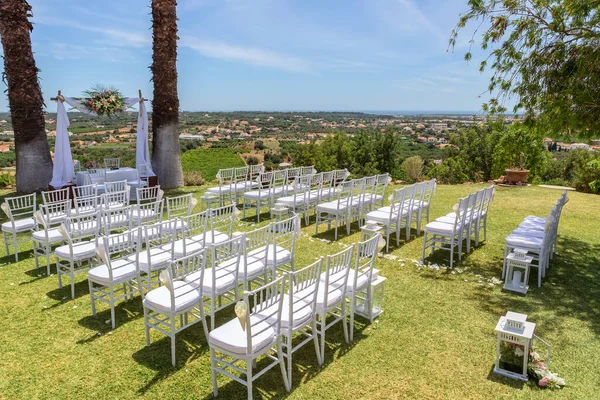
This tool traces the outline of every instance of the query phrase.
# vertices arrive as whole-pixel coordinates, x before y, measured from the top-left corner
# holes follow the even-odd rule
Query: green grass
[[[287,395],[278,369],[273,369],[255,382],[255,398],[324,399],[491,399],[506,398],[529,399],[598,399],[600,348],[600,234],[600,202],[597,196],[571,192],[559,228],[558,250],[541,288],[537,288],[532,277],[530,290],[526,297],[502,291],[499,285],[490,286],[487,280],[500,277],[505,236],[527,215],[546,215],[561,193],[555,189],[529,188],[499,188],[490,209],[487,243],[474,250],[452,271],[438,271],[425,267],[420,269],[410,261],[421,257],[422,235],[390,251],[397,259],[377,258],[376,266],[386,278],[384,314],[372,326],[358,318],[354,343],[344,344],[341,326],[337,325],[327,332],[326,363],[319,369],[312,344],[305,346],[294,355],[293,390]],[[56,276],[46,277],[42,269],[36,271],[29,243],[21,248],[22,261],[14,264],[12,256],[0,259],[0,317],[4,324],[0,332],[0,399],[82,399],[86,398],[209,399],[212,395],[209,354],[201,326],[197,325],[177,336],[177,367],[170,366],[170,341],[153,330],[151,347],[146,346],[140,297],[117,305],[117,326],[114,331],[104,322],[111,317],[106,305],[99,305],[97,317],[91,317],[90,302],[84,275],[77,277],[76,299],[71,301],[69,288],[58,289]],[[557,393],[539,389],[530,383],[522,384],[492,374],[496,340],[493,330],[497,321],[508,310],[526,313],[537,324],[536,333],[552,345],[552,370],[566,379],[567,387]],[[319,256],[333,253],[360,239],[356,225],[350,237],[343,236],[335,243],[326,242],[334,236],[322,226],[316,237],[314,221],[302,230],[296,253],[298,267],[306,265]],[[439,186],[432,203],[431,217],[448,213],[458,198],[478,189],[480,185]],[[221,375],[218,380],[221,399],[245,399],[245,387]],[[235,316],[232,307],[219,313],[217,325]],[[252,230],[253,219],[239,221],[238,230]],[[447,253],[434,255],[431,262],[448,263]],[[188,188],[199,198],[204,188]]]
[[[196,170],[201,172],[204,178],[208,181],[215,179],[217,173],[219,169],[245,166],[244,162],[237,153],[241,151],[240,149],[222,148],[199,148],[185,152],[182,156],[182,166],[184,171]]]

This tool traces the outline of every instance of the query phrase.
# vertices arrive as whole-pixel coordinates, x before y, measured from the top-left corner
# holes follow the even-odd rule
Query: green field
[[[182,156],[182,166],[184,171],[200,171],[203,177],[208,181],[215,179],[217,173],[219,169],[245,166],[244,162],[237,153],[243,151],[239,149],[223,148],[199,148],[185,152]]]
[[[390,255],[376,259],[376,266],[386,278],[384,313],[372,326],[363,318],[357,318],[354,343],[346,344],[339,323],[326,332],[325,364],[319,368],[311,342],[294,354],[292,393],[286,393],[279,368],[272,369],[254,383],[254,398],[325,399],[598,399],[600,348],[600,196],[571,192],[559,225],[558,249],[540,289],[532,276],[528,296],[503,291],[495,279],[501,275],[504,239],[526,215],[546,216],[562,192],[538,187],[521,188],[498,188],[489,212],[487,241],[467,255],[453,270],[417,266],[412,260],[419,259],[424,239],[413,230],[411,239],[391,248]],[[5,325],[0,330],[0,399],[212,399],[209,349],[200,323],[177,335],[177,366],[171,367],[170,339],[152,330],[150,347],[145,346],[142,300],[138,295],[131,301],[116,304],[116,330],[109,327],[110,309],[97,302],[98,316],[92,317],[85,273],[76,277],[76,298],[72,301],[69,287],[58,289],[56,274],[46,277],[45,268],[36,270],[29,242],[21,245],[21,261],[15,263],[13,257],[0,257],[0,317]],[[508,310],[525,313],[537,325],[536,333],[552,345],[552,371],[565,378],[567,386],[560,391],[543,390],[531,383],[521,383],[492,374],[496,348],[494,329],[499,317]],[[303,227],[296,248],[296,267],[306,266],[320,256],[332,254],[361,239],[357,224],[353,224],[351,236],[341,235],[337,242],[330,242],[334,235],[322,224],[316,236],[313,217],[309,226]],[[439,185],[431,206],[431,218],[447,214],[460,197],[476,191],[484,185]],[[246,399],[246,388],[226,377],[218,376],[219,399]],[[233,231],[248,231],[254,228],[253,212],[236,223]],[[217,326],[236,317],[231,306],[217,314]],[[198,199],[207,188],[192,187],[169,192],[169,196],[190,192]],[[427,261],[448,265],[448,253],[437,253]],[[260,226],[269,222],[266,208]]]

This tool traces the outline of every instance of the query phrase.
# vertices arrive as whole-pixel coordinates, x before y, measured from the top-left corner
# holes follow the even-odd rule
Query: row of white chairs
[[[455,248],[458,252],[459,261],[462,259],[463,243],[466,239],[466,252],[470,253],[471,237],[474,236],[476,246],[479,246],[480,236],[480,232],[483,228],[484,236],[485,241],[487,237],[487,218],[489,206],[494,197],[495,187],[491,186],[473,193],[466,197],[460,199],[458,204],[453,207],[453,212],[438,218],[425,226],[424,240],[422,254],[422,261],[424,261],[426,249],[430,248],[432,253],[436,249],[440,249],[450,251],[450,268],[452,268]]]
[[[332,187],[328,188],[317,201],[319,201],[315,208],[316,222],[316,233],[318,234],[319,224],[326,223],[329,230],[333,223],[335,231],[335,240],[337,240],[339,226],[346,224],[347,235],[350,235],[350,226],[353,221],[362,221],[367,213],[377,206],[383,207],[385,198],[384,196],[387,187],[391,180],[390,174],[381,174],[362,178],[339,182],[339,183],[334,182]],[[316,192],[311,190],[309,194]]]
[[[64,237],[59,233],[59,225],[69,219],[70,223],[79,223],[79,221],[87,221],[86,217],[91,216],[93,220],[98,219],[97,229],[101,232],[110,233],[117,229],[125,229],[162,220],[164,203],[162,196],[162,192],[158,186],[153,188],[139,188],[137,204],[129,205],[126,191],[105,193],[100,196],[101,201],[95,196],[74,199],[75,207],[71,200],[42,204],[37,211],[32,214],[34,218],[26,217],[28,225],[33,224],[30,238],[33,242],[33,249],[36,265],[39,269],[39,257],[45,257],[48,276],[50,273],[50,258],[54,247],[65,243]],[[190,194],[166,199],[167,217],[171,218],[190,213],[195,205],[195,201]],[[14,221],[16,228],[22,219]],[[15,238],[18,232],[12,232]]]
[[[253,190],[259,186],[257,179],[260,174],[264,172],[264,164],[248,166],[234,168],[220,169],[216,176],[218,180],[218,186],[210,188],[206,191],[211,194],[218,196],[220,206],[222,206],[227,202],[236,203],[239,196],[247,191]]]
[[[324,189],[328,197],[331,189],[335,184],[336,180],[345,179],[349,174],[347,170],[334,171],[327,173],[316,174],[314,167],[305,167],[293,168],[261,173],[257,178],[258,186],[253,190],[245,192],[242,196],[244,218],[247,209],[255,208],[258,222],[260,221],[260,212],[263,207],[273,207],[276,202],[283,198],[283,202],[291,200],[288,198],[298,191],[303,192],[309,190],[314,192],[323,193]],[[314,183],[318,185],[317,189],[311,187],[311,182],[307,182],[313,175],[317,175]]]
[[[366,214],[366,220],[375,222],[383,227],[383,234],[386,239],[386,252],[389,251],[389,245],[391,233],[395,231],[396,237],[396,246],[400,245],[400,233],[404,227],[406,241],[410,240],[410,232],[413,222],[416,227],[417,235],[421,234],[421,225],[423,220],[429,223],[429,213],[431,200],[436,188],[436,179],[426,181],[421,182],[395,190],[389,197],[390,205],[377,209]]]
[[[242,262],[234,252],[228,252],[226,257],[217,259],[209,268],[205,266],[218,257],[207,248],[172,262],[163,277],[163,286],[149,292],[143,300],[147,334],[147,345],[149,345],[149,329],[156,329],[171,337],[172,353],[172,363],[175,364],[175,334],[196,323],[201,322],[210,348],[214,395],[219,394],[215,375],[223,374],[247,386],[248,398],[252,398],[253,382],[269,369],[280,366],[286,390],[291,390],[293,365],[292,360],[293,353],[308,343],[313,342],[318,363],[322,364],[324,360],[326,330],[342,321],[346,343],[353,339],[354,315],[356,308],[369,301],[370,282],[373,278],[373,268],[379,235],[352,246],[339,253],[322,258],[305,268],[270,275],[270,279],[257,289],[241,291],[231,277],[227,301],[221,308],[235,304],[235,313],[239,316],[218,327],[209,329],[206,321],[216,300],[214,287],[205,277],[223,276],[218,273],[219,268],[226,268],[231,271],[231,263],[237,263],[242,268]],[[260,371],[254,371],[259,357],[264,357],[270,360]],[[236,237],[226,248],[243,247],[244,240],[235,245]]]
[[[556,250],[556,245],[558,226],[564,205],[569,201],[565,190],[556,203],[547,217],[527,216],[513,232],[506,237],[504,260],[502,274],[502,278],[505,279],[507,264],[507,257],[509,253],[516,249],[523,249],[527,251],[527,255],[530,255],[537,264],[538,270],[538,276],[537,283],[540,288],[542,279],[546,275],[546,271],[549,266],[549,261]]]

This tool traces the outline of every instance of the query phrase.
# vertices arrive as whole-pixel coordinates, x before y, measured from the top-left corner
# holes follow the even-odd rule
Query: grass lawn
[[[311,343],[294,355],[293,390],[289,395],[285,391],[279,369],[273,369],[255,382],[254,398],[326,399],[461,399],[534,398],[587,399],[598,398],[600,350],[600,233],[600,197],[571,192],[559,228],[559,254],[553,259],[542,287],[537,288],[532,274],[530,291],[526,297],[501,290],[501,285],[490,284],[487,280],[500,277],[505,236],[527,215],[547,215],[561,191],[532,187],[512,189],[499,188],[490,209],[487,243],[474,250],[451,272],[416,266],[411,260],[420,258],[423,236],[414,238],[389,252],[397,259],[377,258],[376,266],[386,278],[384,314],[372,326],[358,317],[354,343],[345,344],[341,324],[327,331],[325,364],[319,369]],[[56,276],[46,277],[44,269],[36,270],[29,243],[22,246],[21,261],[15,264],[13,257],[0,259],[0,317],[4,325],[0,332],[0,398],[21,399],[145,398],[149,399],[212,398],[209,352],[200,323],[177,336],[177,367],[171,367],[170,340],[153,330],[151,347],[146,346],[140,297],[116,306],[117,327],[113,331],[105,321],[111,319],[107,305],[98,305],[98,317],[92,317],[85,275],[78,275],[75,300],[71,300],[69,286],[59,291]],[[502,378],[492,373],[496,340],[493,330],[497,321],[508,310],[525,313],[537,324],[536,333],[552,345],[552,370],[565,378],[567,385],[563,390],[554,392]],[[296,249],[297,267],[305,266],[319,256],[336,252],[360,239],[355,225],[352,235],[330,244],[334,232],[321,231],[316,237],[314,222],[304,228]],[[431,217],[449,213],[459,197],[475,191],[480,185],[439,186],[432,203]],[[221,375],[218,379],[220,399],[245,399],[246,389],[241,385]],[[233,308],[228,308],[218,315],[217,326],[234,317]],[[434,255],[431,262],[448,263],[447,253]],[[253,221],[241,220],[239,230],[251,230]],[[204,188],[187,188],[199,198]]]

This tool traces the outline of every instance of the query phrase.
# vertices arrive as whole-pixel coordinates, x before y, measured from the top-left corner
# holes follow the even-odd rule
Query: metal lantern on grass
[[[529,288],[528,283],[531,264],[533,260],[533,257],[527,255],[527,250],[521,249],[515,249],[506,257],[507,263],[507,270],[505,283],[503,287],[504,289],[521,293],[526,294]]]
[[[534,336],[535,323],[526,321],[528,315],[508,311],[506,315],[500,318],[495,329],[497,336],[497,352],[494,372],[507,377],[524,381],[528,380],[527,371],[531,341]]]
[[[378,317],[383,311],[384,285],[387,278],[378,275],[379,270],[373,269],[373,273],[370,290],[368,292],[368,298],[364,299],[357,307],[355,311],[358,315],[370,320],[370,323],[373,323],[374,318]]]

